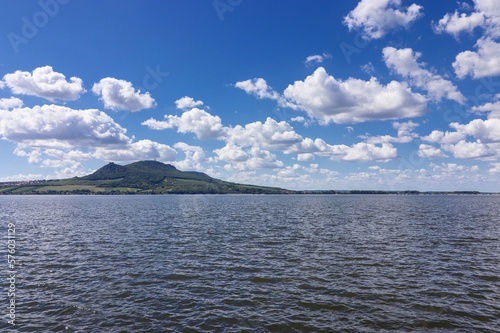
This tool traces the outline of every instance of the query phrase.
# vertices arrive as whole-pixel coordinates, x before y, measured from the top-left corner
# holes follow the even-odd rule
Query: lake
[[[3,314],[0,329],[23,332],[428,332],[500,332],[500,196],[470,195],[168,195],[164,196],[0,196],[0,212],[4,259],[1,264],[4,280],[0,308]],[[7,253],[8,223],[15,225],[15,297],[8,297],[9,281]],[[15,325],[9,324],[9,303],[13,298],[15,302]]]

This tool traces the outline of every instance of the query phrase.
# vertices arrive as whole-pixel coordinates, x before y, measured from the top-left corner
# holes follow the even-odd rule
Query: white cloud
[[[236,144],[240,146],[258,146],[266,149],[288,151],[291,146],[298,144],[304,139],[294,131],[293,127],[284,121],[277,122],[276,120],[268,117],[264,123],[259,121],[247,124],[244,127],[239,125],[227,129],[227,136],[225,140],[229,143]]]
[[[222,148],[214,150],[220,160],[228,162],[242,162],[247,161],[250,157],[248,153],[243,150],[243,148],[234,144],[228,143]]]
[[[390,31],[401,27],[408,28],[411,23],[423,15],[420,11],[424,8],[416,4],[412,4],[406,8],[402,8],[401,4],[401,0],[361,0],[353,10],[348,15],[344,17],[344,24],[351,30],[358,29],[362,29],[367,39],[378,39],[383,37]]]
[[[450,127],[455,129],[458,132],[463,134],[467,136],[472,136],[486,143],[491,142],[500,142],[500,119],[497,118],[487,119],[488,120],[475,119],[468,123],[464,125],[456,123],[451,123]]]
[[[145,140],[140,140],[133,143],[129,142],[128,144],[121,147],[98,147],[93,155],[93,157],[103,160],[116,162],[123,161],[151,160],[155,159],[163,162],[174,161],[177,153],[174,149],[167,145],[159,143],[147,139]]]
[[[438,22],[434,27],[434,31],[439,34],[442,33],[447,33],[452,35],[457,38],[460,33],[465,31],[471,33],[475,28],[483,25],[485,20],[484,14],[479,12],[475,12],[468,15],[464,13],[459,15],[456,10],[453,15],[448,13],[441,19]]]
[[[383,55],[386,66],[405,78],[409,79],[410,84],[425,90],[433,100],[438,101],[444,98],[450,99],[462,104],[465,102],[465,97],[459,92],[457,87],[452,83],[439,75],[432,73],[424,68],[425,65],[417,62],[417,59],[421,57],[421,53],[415,53],[411,48],[399,49],[392,47],[387,47],[383,49]]]
[[[425,97],[417,93],[413,93],[405,84],[393,81],[386,85],[381,84],[374,77],[369,81],[351,78],[344,81],[336,79],[328,74],[323,67],[320,67],[303,81],[297,81],[293,84],[288,86],[284,92],[285,97],[307,112],[310,117],[317,119],[322,124],[327,124],[331,122],[340,123],[353,123],[371,120],[382,120],[421,116],[427,112],[427,101]]]
[[[444,173],[448,174],[453,173],[474,172],[476,172],[479,170],[478,166],[474,166],[468,167],[463,165],[459,165],[455,163],[443,163],[439,165],[432,163],[430,165],[433,169],[431,170],[435,173]]]
[[[246,153],[248,156],[248,158],[240,161],[230,160],[228,162],[232,162],[227,164],[223,167],[227,170],[235,170],[244,171],[262,169],[267,169],[282,168],[284,165],[284,163],[278,160],[276,156],[270,152],[266,150],[261,149],[258,147],[251,147]],[[222,158],[228,155],[219,155],[219,159],[223,160]],[[216,150],[215,152],[217,153],[220,151]]]
[[[68,148],[55,148],[33,147],[19,142],[13,153],[18,156],[27,158],[30,164],[37,164],[41,167],[54,169],[54,173],[43,178],[48,179],[57,178],[55,179],[66,178],[76,176],[81,176],[89,173],[89,170],[86,170],[80,161],[93,158],[92,153],[83,151],[78,149]]]
[[[386,161],[397,157],[397,150],[389,144],[376,145],[376,144],[360,142],[351,146],[341,145],[330,145],[321,139],[316,139],[304,138],[295,132],[293,128],[287,123],[283,121],[278,122],[268,117],[265,123],[258,122],[250,123],[243,127],[239,125],[233,128],[229,128],[225,140],[229,145],[229,147],[257,147],[269,150],[276,150],[288,154],[296,153],[301,161],[312,159],[312,154],[330,157],[330,159],[356,162],[377,161]],[[231,153],[242,158],[246,156],[240,153],[236,155],[233,149]]]
[[[22,181],[39,180],[44,179],[44,176],[41,174],[16,174],[18,175],[9,176],[0,178],[0,182]]]
[[[57,100],[68,101],[77,100],[84,91],[82,79],[75,77],[71,77],[69,83],[63,74],[53,71],[52,66],[43,66],[35,69],[32,73],[25,71],[16,71],[12,73],[4,75],[3,80],[3,85],[9,87],[13,94],[18,94],[27,95],[40,97],[53,102]]]
[[[425,144],[420,144],[419,147],[418,155],[419,157],[428,158],[433,158],[448,157],[441,150],[441,149]]]
[[[46,148],[44,149],[38,148],[33,149],[37,150],[39,155],[43,154],[53,159],[48,159],[43,161],[42,164],[44,166],[53,163],[68,164],[73,163],[74,160],[87,160],[92,158],[92,154],[90,153],[75,149],[68,149],[64,150],[62,149]],[[21,144],[18,148],[22,148]],[[58,161],[56,162],[49,162],[51,161]]]
[[[496,1],[492,0],[474,0],[474,12],[469,14],[463,13],[459,15],[457,11],[453,14],[446,14],[438,23],[435,27],[436,33],[449,33],[457,38],[461,32],[471,32],[477,27],[483,28],[483,35],[477,42],[475,46],[476,51],[469,50],[461,52],[457,55],[453,66],[457,77],[463,78],[469,75],[474,78],[479,78],[495,76],[500,74],[500,60],[498,56],[500,49],[500,43],[497,42],[500,37],[500,7]]]
[[[201,106],[204,104],[202,101],[196,101],[192,98],[188,96],[185,96],[174,102],[175,103],[177,108],[183,110],[188,110],[196,107]]]
[[[78,146],[95,147],[128,143],[129,139],[126,135],[126,130],[105,113],[96,109],[76,110],[56,105],[44,105],[31,108],[18,108],[11,111],[0,110],[0,135],[5,139],[19,143],[24,143],[31,146],[48,147],[74,147]]]
[[[444,132],[436,130],[429,135],[422,137],[422,140],[430,142],[439,143],[444,151],[452,153],[455,158],[471,159],[500,158],[500,119],[496,118],[486,119],[488,120],[475,119],[467,124],[452,123],[448,126],[456,130],[453,132],[448,131]],[[476,141],[466,141],[470,136]]]
[[[47,178],[54,179],[60,179],[69,178],[77,176],[82,176],[90,174],[90,170],[84,168],[84,166],[79,162],[73,162],[70,164],[62,167],[62,168],[55,170],[55,173]]]
[[[363,65],[360,67],[362,71],[370,75],[372,75],[376,72],[375,67],[374,67],[372,62],[368,62],[367,64]]]
[[[382,161],[383,162],[391,160],[397,158],[397,150],[390,144],[382,144],[379,146],[372,144],[368,143],[360,142],[345,150],[345,154],[342,158],[343,161],[356,162]]]
[[[200,109],[195,108],[185,112],[181,116],[165,115],[165,121],[150,119],[142,123],[150,128],[161,129],[176,128],[179,133],[195,133],[199,139],[217,139],[225,142],[226,146],[214,150],[218,160],[229,163],[224,167],[228,170],[256,170],[253,168],[276,168],[282,164],[271,151],[277,151],[287,154],[297,154],[298,161],[310,161],[317,155],[328,157],[334,160],[359,162],[374,161],[387,161],[397,157],[397,149],[387,142],[376,143],[362,142],[350,146],[342,145],[330,145],[321,139],[304,138],[296,132],[290,124],[284,121],[277,121],[269,117],[263,122],[258,121],[232,127],[223,126],[220,118]],[[395,122],[393,126],[398,130],[398,134],[402,137],[401,142],[410,140],[414,136],[413,129],[419,125],[411,121],[406,123],[399,123]],[[184,163],[190,163],[190,168],[196,167],[197,163],[192,163],[191,159]]]
[[[456,143],[457,142],[464,139],[465,137],[464,133],[452,132],[447,131],[445,132],[437,130],[433,130],[429,135],[421,137],[422,140],[435,143],[448,144]]]
[[[392,142],[397,143],[406,143],[411,142],[415,138],[419,136],[412,131],[420,125],[414,122],[410,120],[411,121],[401,123],[399,122],[393,122],[392,125],[397,131],[397,137],[389,136],[391,135],[373,136],[374,137],[368,136],[359,136],[367,141],[366,142],[375,144],[384,143],[388,143]]]
[[[479,78],[490,77],[500,75],[500,57],[498,56],[500,53],[500,44],[489,38],[482,38],[477,41],[476,46],[477,51],[465,51],[460,53],[456,56],[456,60],[452,65],[458,78],[464,78],[469,75],[476,79]]]
[[[94,83],[92,90],[104,103],[105,108],[116,110],[128,110],[133,112],[151,108],[156,105],[155,100],[150,96],[149,92],[143,93],[136,91],[130,82],[109,77],[100,80],[100,83]]]
[[[307,65],[311,65],[314,64],[322,63],[327,59],[331,59],[332,57],[332,55],[328,53],[324,53],[320,55],[312,55],[307,57],[305,61],[306,66]]]
[[[477,26],[483,28],[486,36],[492,38],[496,38],[500,37],[500,9],[497,2],[494,0],[474,0],[474,11],[469,14],[463,13],[459,14],[457,10],[452,14],[447,13],[434,27],[435,33],[449,33],[457,38],[461,32],[467,32],[471,33]],[[468,10],[469,8],[464,8]]]
[[[314,160],[314,155],[310,153],[302,153],[297,155],[297,161],[310,161]]]
[[[294,117],[289,120],[293,122],[305,123],[306,121],[306,119],[305,118],[301,116],[296,116],[298,117]]]
[[[22,144],[18,144],[14,151],[15,156],[23,157],[27,158],[30,164],[38,163],[42,160],[41,159],[43,152],[41,148],[31,148],[28,146]]]
[[[491,102],[483,104],[483,105],[472,107],[471,111],[477,113],[481,113],[485,112],[489,113],[487,118],[500,118],[500,101],[496,101],[498,102],[491,103]]]
[[[397,131],[398,138],[404,138],[403,142],[410,142],[412,137],[413,138],[414,138],[418,136],[417,134],[412,131],[419,126],[419,124],[414,122],[410,120],[411,121],[399,123],[401,122],[393,122],[392,125]]]
[[[189,170],[204,171],[205,168],[201,164],[207,160],[205,153],[202,147],[189,145],[183,142],[179,142],[174,145],[174,148],[180,150],[184,153],[185,157],[182,161],[176,161],[171,164],[182,170]]]
[[[446,144],[441,147],[446,151],[451,152],[455,158],[466,159],[472,159],[485,158],[493,156],[496,154],[495,149],[493,149],[487,144],[483,143],[479,140],[472,142],[462,140],[457,143],[453,144]]]
[[[176,128],[179,133],[194,133],[198,139],[204,140],[207,139],[215,139],[224,135],[225,131],[222,125],[220,117],[211,115],[211,114],[203,110],[196,108],[183,112],[182,116],[166,115],[165,117],[166,121],[158,121],[154,119],[149,119],[141,123],[149,128],[157,130]]]
[[[161,121],[151,118],[149,119],[144,121],[140,124],[149,127],[150,129],[157,130],[161,130],[170,129],[174,127],[169,121]]]
[[[8,98],[1,98],[0,101],[0,109],[9,110],[7,109],[19,108],[23,106],[23,101],[15,97],[12,97]]]
[[[280,100],[280,94],[278,93],[269,86],[268,86],[266,81],[262,78],[256,78],[254,79],[237,82],[234,87],[244,90],[247,93],[255,96],[260,99],[267,99]]]
[[[500,173],[500,163],[491,163],[492,169],[491,167],[488,171],[491,173],[496,174]]]

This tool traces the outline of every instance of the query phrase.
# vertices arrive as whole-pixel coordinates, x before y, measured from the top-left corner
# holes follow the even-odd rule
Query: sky
[[[361,189],[434,191],[474,190],[500,192],[500,7],[495,0],[444,1],[424,0],[301,1],[229,0],[107,1],[41,0],[37,1],[1,1],[0,10],[0,181],[65,178],[86,175],[110,162],[125,164],[141,160],[156,160],[176,166],[180,170],[196,170],[224,180],[302,190],[338,190]]]

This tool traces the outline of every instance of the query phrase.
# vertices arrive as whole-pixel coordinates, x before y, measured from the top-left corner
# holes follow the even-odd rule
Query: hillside
[[[274,194],[293,193],[293,191],[277,188],[241,184],[223,181],[209,176],[201,172],[189,171],[181,171],[171,165],[155,161],[141,161],[122,166],[111,162],[88,176],[67,179],[21,183],[13,184],[3,184],[0,188],[0,194],[225,194],[238,193],[261,194]]]

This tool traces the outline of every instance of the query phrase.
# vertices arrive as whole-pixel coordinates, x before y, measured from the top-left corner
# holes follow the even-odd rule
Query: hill
[[[0,188],[0,194],[226,194],[237,193],[260,194],[286,194],[295,192],[279,188],[240,184],[223,181],[209,176],[204,173],[192,171],[181,171],[172,165],[154,161],[142,161],[124,165],[110,163],[102,167],[90,175],[68,179],[18,183],[12,184],[4,184]]]

